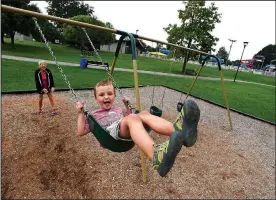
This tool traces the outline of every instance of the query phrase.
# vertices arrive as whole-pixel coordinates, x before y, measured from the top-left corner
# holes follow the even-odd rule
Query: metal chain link
[[[165,86],[161,102],[162,104],[161,105],[162,110],[163,108],[163,102],[165,94],[166,88]],[[172,61],[170,65],[169,75],[170,77],[172,66],[174,62]],[[173,56],[174,58],[176,50],[176,49],[174,47]],[[166,86],[168,78],[168,75],[166,78],[165,85]]]
[[[91,40],[89,36],[88,35],[88,34],[85,28],[82,28],[82,29],[84,32],[87,38],[90,43],[90,44],[92,47],[97,56],[101,63],[102,62],[103,63],[101,56],[99,55]]]
[[[152,99],[151,106],[155,105],[154,104],[154,97],[155,89],[153,88],[155,88],[153,85],[152,95]],[[154,73],[153,82],[155,82],[156,74],[155,70]],[[152,43],[152,49],[153,47],[153,41]],[[157,44],[158,46],[158,43]]]
[[[82,28],[82,29],[84,32],[87,38],[90,43],[90,44],[97,56],[101,63],[102,61],[102,65],[106,66],[105,67],[105,69],[110,79],[111,79],[114,86],[119,92],[119,93],[121,96],[121,98],[123,98],[123,94],[121,90],[116,83],[113,77],[108,69],[106,65],[104,65],[104,64],[101,57],[98,53],[89,36],[85,28]],[[133,107],[128,101],[127,106],[132,110],[136,108],[133,108]]]
[[[61,74],[64,79],[70,90],[74,96],[74,98],[77,100],[78,99],[76,94],[70,84],[70,83],[67,78],[62,69],[59,65],[57,61],[56,57],[55,57],[53,52],[41,29],[38,23],[36,18],[33,17],[32,19],[34,20],[35,24],[41,35],[49,51],[52,56],[54,61],[58,68]]]

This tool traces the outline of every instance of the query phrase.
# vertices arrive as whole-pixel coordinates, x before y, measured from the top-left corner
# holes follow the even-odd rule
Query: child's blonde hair
[[[94,88],[94,96],[96,99],[96,88],[101,86],[105,86],[112,85],[114,89],[114,93],[116,96],[115,91],[115,89],[112,83],[113,82],[107,79],[105,80],[100,81],[97,83],[96,84]]]
[[[46,61],[44,60],[40,60],[38,63],[39,68],[41,64],[44,63],[46,64]]]

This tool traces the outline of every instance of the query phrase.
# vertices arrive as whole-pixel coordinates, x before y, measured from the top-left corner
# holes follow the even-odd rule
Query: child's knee
[[[139,115],[135,114],[128,114],[130,115],[126,116],[126,120],[129,122],[136,121],[141,121],[141,117],[140,119]]]
[[[138,114],[141,116],[141,115],[146,116],[144,115],[149,115],[151,114],[147,111],[142,111]]]

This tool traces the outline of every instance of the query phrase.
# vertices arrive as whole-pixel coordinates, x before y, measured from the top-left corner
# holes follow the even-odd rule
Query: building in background
[[[31,35],[29,36],[24,35],[17,32],[15,32],[14,39],[17,40],[22,40],[33,41],[33,37]]]
[[[127,40],[123,40],[120,50],[120,53],[129,54],[131,54],[131,43],[129,39]],[[100,47],[100,51],[115,52],[118,44],[118,40],[117,39],[114,43],[105,45],[101,45]],[[136,50],[137,55],[139,55],[146,50],[144,46],[140,41],[141,40],[135,39],[136,41]]]

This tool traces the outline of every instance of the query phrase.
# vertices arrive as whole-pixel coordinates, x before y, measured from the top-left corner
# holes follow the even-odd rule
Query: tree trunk
[[[186,69],[186,65],[189,59],[190,51],[188,51],[185,57],[182,69],[182,73],[185,74]],[[190,48],[192,43],[192,39],[190,39],[188,43],[188,46],[186,47]]]
[[[200,52],[198,60],[199,64],[202,64],[202,60],[201,57],[202,59],[202,54]]]
[[[4,44],[5,43],[4,40],[4,32],[1,31],[1,43]]]
[[[190,53],[190,51],[188,51],[185,57],[182,69],[183,74],[187,73],[186,72],[186,66],[189,59]]]
[[[14,49],[14,38],[15,32],[14,31],[10,33],[11,42],[12,46],[12,49]]]

